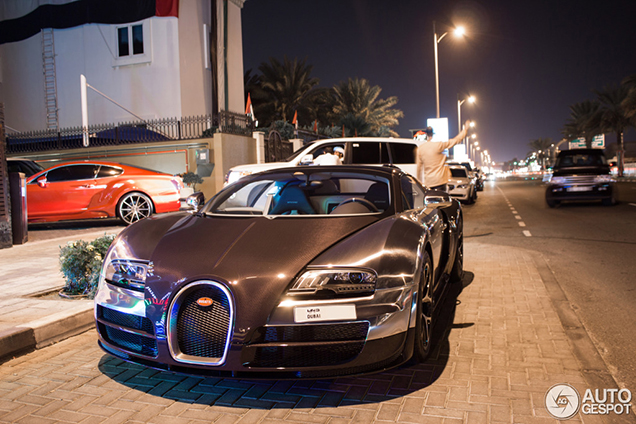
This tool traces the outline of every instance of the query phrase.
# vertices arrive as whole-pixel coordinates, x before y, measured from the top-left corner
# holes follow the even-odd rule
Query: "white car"
[[[459,165],[450,165],[451,177],[447,183],[449,194],[453,197],[465,203],[470,204],[474,203],[477,198],[477,191],[474,183],[474,179],[468,174],[468,170],[463,166]]]
[[[314,160],[327,152],[333,152],[336,147],[344,148],[343,164],[355,164],[374,165],[391,164],[412,175],[416,175],[415,152],[418,144],[411,139],[381,138],[345,138],[320,140],[304,146],[295,152],[285,162],[276,162],[242,165],[231,168],[227,174],[225,180],[226,184],[232,183],[244,176],[254,173],[272,169],[305,165],[314,165]]]

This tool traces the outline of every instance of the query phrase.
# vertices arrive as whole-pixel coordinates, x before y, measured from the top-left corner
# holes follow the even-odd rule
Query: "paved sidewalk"
[[[60,237],[45,239],[37,232],[29,233],[29,242],[0,250],[0,358],[21,353],[28,350],[45,346],[93,327],[93,302],[89,300],[67,300],[55,295],[40,297],[37,296],[59,290],[65,283],[59,268],[59,255],[60,247],[70,241],[82,240],[91,241],[106,234],[116,234],[124,227],[106,227],[101,229],[83,230],[79,231],[57,230]]]
[[[118,418],[144,422],[245,422],[366,423],[372,422],[435,423],[555,423],[545,408],[546,391],[555,384],[569,383],[582,394],[588,389],[616,387],[599,357],[550,275],[549,269],[537,254],[522,249],[492,245],[477,239],[467,238],[465,242],[466,274],[451,326],[445,330],[429,361],[363,377],[308,381],[241,381],[180,376],[128,364],[104,354],[96,345],[96,333],[92,331],[5,362],[0,367],[0,421],[37,421],[43,419],[97,422]],[[79,237],[66,237],[34,242],[0,251],[1,294],[0,299],[0,347],[6,352],[20,340],[31,340],[31,348],[47,344],[92,327],[92,301],[39,300],[24,296],[63,284],[57,266],[58,246]],[[569,422],[596,423],[634,422],[632,416],[584,415],[580,412]],[[101,232],[83,233],[82,238],[91,240],[105,234]]]

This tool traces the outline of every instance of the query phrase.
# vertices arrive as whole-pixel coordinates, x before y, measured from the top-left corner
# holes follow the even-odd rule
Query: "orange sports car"
[[[37,173],[27,179],[27,207],[29,223],[95,218],[105,218],[118,217],[128,225],[156,213],[178,211],[180,207],[180,193],[183,183],[180,177],[128,165],[99,161],[77,161],[57,165]]]

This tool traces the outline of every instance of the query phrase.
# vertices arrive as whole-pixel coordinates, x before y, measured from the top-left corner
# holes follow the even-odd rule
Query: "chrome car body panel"
[[[300,377],[354,374],[394,366],[408,359],[413,351],[410,333],[414,330],[422,263],[426,251],[432,257],[437,276],[429,294],[433,300],[442,295],[453,264],[458,243],[461,206],[450,199],[415,210],[402,211],[400,196],[393,196],[394,202],[383,213],[334,216],[277,217],[269,220],[266,216],[218,216],[186,212],[146,218],[122,231],[107,254],[106,261],[125,259],[143,260],[151,264],[142,294],[101,282],[95,301],[100,343],[107,352],[123,359],[161,369],[206,375],[271,377],[275,374]],[[176,337],[176,319],[184,294],[201,285],[209,285],[224,293],[231,306],[230,321],[222,354],[213,357],[192,355],[179,349]],[[287,292],[304,269],[371,269],[377,274],[373,294],[329,297],[311,295],[292,295]],[[154,337],[142,333],[140,341],[116,340],[118,333],[106,334],[107,327],[119,325],[100,318],[97,311],[106,308],[141,316],[152,323]],[[328,308],[343,306],[356,313],[339,318],[304,322],[296,322],[294,308]],[[338,172],[362,172],[389,178],[392,190],[398,190],[401,173],[398,169],[340,166]],[[326,363],[324,352],[337,352],[333,363]],[[340,329],[341,337],[330,338],[329,326]],[[330,166],[307,172],[333,172]],[[157,356],[147,354],[153,347],[156,342]],[[245,180],[260,178],[257,174]]]

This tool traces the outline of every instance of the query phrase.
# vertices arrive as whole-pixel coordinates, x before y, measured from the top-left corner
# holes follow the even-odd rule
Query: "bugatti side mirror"
[[[432,193],[425,196],[425,203],[427,206],[444,208],[452,206],[452,201],[449,195],[445,193],[437,191],[433,191]]]
[[[186,206],[186,209],[197,211],[202,207],[205,202],[205,198],[203,193],[201,192],[195,192],[187,197],[185,202]]]

